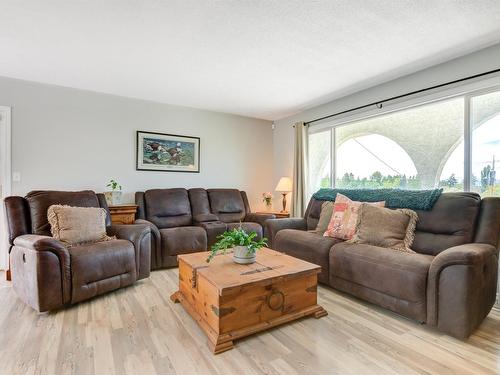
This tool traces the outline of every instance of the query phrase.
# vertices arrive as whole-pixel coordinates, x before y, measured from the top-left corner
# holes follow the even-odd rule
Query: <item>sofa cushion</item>
[[[137,280],[135,261],[135,253],[133,244],[129,241],[125,240],[111,240],[113,241],[100,242],[75,246],[69,249],[71,264],[72,286],[72,295],[71,302],[75,303],[133,283]]]
[[[169,228],[183,226],[187,226],[192,224],[192,219],[191,208],[187,190],[182,188],[173,188],[171,189],[155,189],[149,190],[144,193],[146,219],[154,223],[159,228]]]
[[[435,257],[422,254],[412,254],[396,251],[389,251],[384,248],[363,244],[355,244],[345,242],[334,245],[329,255],[330,273],[330,282],[332,286],[337,287],[336,277],[376,292],[371,295],[365,295],[361,297],[395,311],[425,322],[426,310],[426,296],[427,278],[431,262]],[[378,293],[392,297],[399,303],[387,306],[378,298]],[[355,290],[347,290],[340,288],[347,292],[358,295]]]
[[[238,222],[244,220],[246,213],[246,207],[240,191],[236,189],[208,189],[207,191],[210,203],[211,212],[218,216],[219,220],[227,223]]]
[[[188,253],[198,252],[207,250],[207,235],[205,231],[202,227],[194,226],[187,226],[183,227],[160,229],[161,242],[162,252],[165,256],[169,256]]]
[[[211,213],[210,209],[210,205],[207,191],[202,188],[192,188],[188,190],[189,199],[190,200],[193,217],[201,215],[210,215]],[[218,220],[216,218],[211,220]],[[204,221],[203,219],[199,221]]]
[[[437,201],[431,211],[417,211],[419,218],[416,229],[414,242],[411,248],[418,252],[426,254],[435,255],[448,248],[472,242],[474,238],[474,231],[480,208],[481,203],[481,199],[479,195],[475,193],[460,192],[462,193],[443,193]]]
[[[329,260],[329,254],[331,247],[342,240],[328,237],[324,237],[314,231],[306,231],[291,229],[283,229],[278,232],[273,243],[274,250],[280,251],[292,256],[321,266],[322,270],[318,276],[318,280],[323,283],[328,283],[330,267]]]
[[[477,226],[474,239],[474,242],[481,243],[487,243],[499,248],[500,242],[500,197],[484,197],[481,202],[481,206],[477,221]]]
[[[8,229],[9,241],[10,245],[14,245],[14,241],[18,236],[25,235],[31,233],[31,228],[29,208],[28,202],[25,198],[16,196],[5,197],[4,202],[5,208],[8,225],[9,231]]]
[[[263,231],[262,227],[259,223],[251,222],[243,222],[239,223],[227,223],[227,230],[232,230],[241,226],[242,227],[244,231],[248,233],[253,232],[257,233],[257,235],[256,239],[261,239],[263,235]]]
[[[113,238],[107,236],[106,229],[106,210],[102,208],[88,207],[75,207],[59,205],[51,205],[47,211],[47,215],[51,228],[51,232],[53,237],[67,245],[73,245],[92,242],[105,241]]]
[[[306,211],[305,216],[304,216],[307,222],[307,229],[310,230],[315,230],[318,224],[321,213],[322,204],[326,201],[322,201],[311,198]]]
[[[224,233],[227,229],[227,224],[220,221],[210,221],[208,222],[202,222],[196,225],[205,230],[207,237],[207,247],[209,248],[218,241],[218,237]]]
[[[50,206],[56,204],[73,206],[78,207],[100,207],[98,199],[94,191],[89,191],[70,192],[62,191],[33,191],[27,194],[26,199],[28,203],[30,211],[32,230],[32,234],[45,235],[51,236],[49,221],[48,223],[47,211]]]

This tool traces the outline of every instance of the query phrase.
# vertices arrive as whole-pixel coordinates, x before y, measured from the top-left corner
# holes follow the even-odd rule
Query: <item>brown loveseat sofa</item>
[[[419,218],[412,248],[417,254],[410,254],[363,244],[351,244],[315,233],[323,201],[312,199],[303,218],[277,219],[267,221],[266,225],[272,248],[322,266],[322,271],[319,277],[320,282],[423,323],[435,326],[442,331],[460,338],[468,337],[489,313],[495,301],[497,285],[499,235],[500,229],[500,198],[482,198],[476,193],[443,193],[431,211],[417,211]]]
[[[235,189],[209,189],[195,188],[187,190],[183,188],[172,188],[168,189],[154,189],[136,193],[135,198],[138,210],[136,223],[149,225],[152,232],[152,249],[151,268],[156,269],[177,266],[177,255],[205,250],[215,242],[217,236],[240,225],[247,231],[255,231],[260,239],[263,234],[263,225],[266,220],[275,217],[274,215],[251,213],[246,193]]]
[[[108,209],[103,195],[88,191],[73,192],[53,191],[32,191],[25,197],[13,196],[5,199],[5,204],[9,229],[10,253],[10,261],[13,287],[20,299],[40,312],[57,309],[65,305],[76,303],[113,290],[133,284],[137,280],[148,277],[150,272],[150,251],[151,237],[149,227],[144,225],[110,225],[109,212],[107,216],[107,233],[111,236],[117,236],[116,240],[73,246],[68,248],[52,237],[47,217],[47,209],[54,204],[59,204],[82,207],[100,207]]]

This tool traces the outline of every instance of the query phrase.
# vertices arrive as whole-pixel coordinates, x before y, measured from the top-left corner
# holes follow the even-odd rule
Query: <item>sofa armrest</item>
[[[212,245],[216,243],[219,236],[224,233],[227,229],[227,224],[223,222],[219,221],[209,221],[205,222],[195,222],[195,225],[201,227],[205,230],[207,237],[207,248],[210,249]]]
[[[160,235],[158,227],[153,223],[147,220],[143,219],[136,219],[134,222],[134,224],[145,225],[149,227],[152,233],[159,236]]]
[[[284,229],[288,229],[307,230],[307,221],[303,218],[285,218],[281,219],[270,219],[266,220],[265,225],[264,232],[266,233],[268,240],[268,246],[273,249],[273,243],[276,235],[280,230]]]
[[[137,278],[138,280],[149,277],[151,266],[151,229],[149,225],[141,224],[134,224],[132,225],[112,225],[107,228],[108,235],[115,236],[119,239],[127,240],[133,243],[136,257],[136,262]]]
[[[153,223],[147,220],[143,219],[138,219],[133,223],[136,224],[147,225],[151,231],[151,247],[150,251],[151,253],[151,269],[155,269],[161,266],[162,262],[161,255],[161,235],[157,226]]]
[[[54,238],[49,236],[29,234],[25,234],[27,235],[22,235],[15,238],[13,244],[16,246],[22,247],[28,249],[39,251],[53,251],[56,255],[61,254],[64,256],[69,256],[68,250],[62,242]]]
[[[261,213],[248,213],[243,221],[248,222],[255,222],[260,224],[263,228],[264,229],[266,221],[269,219],[274,219],[277,217],[273,214]]]
[[[427,324],[434,325],[439,329],[455,337],[467,338],[489,313],[496,299],[498,263],[498,254],[495,247],[489,244],[471,243],[453,247],[439,253],[432,261],[429,271],[427,293]]]
[[[45,288],[46,293],[35,291],[31,291],[39,296],[44,295],[55,295],[61,292],[61,305],[70,301],[71,297],[71,280],[70,255],[66,246],[61,242],[52,237],[39,235],[27,234],[16,237],[13,241],[13,252],[10,256],[20,258],[12,261],[21,264],[31,264],[30,269],[38,275],[24,275],[30,277],[32,282],[30,283],[26,280],[18,280],[17,283],[24,283],[25,288]],[[44,301],[33,302],[29,304],[39,311],[45,311],[52,308],[41,308],[45,304],[52,307],[59,307],[57,303],[48,303]],[[44,279],[60,280],[61,285],[53,285],[53,282],[39,284],[35,280],[46,280]],[[59,262],[59,268],[56,275],[53,266]],[[21,275],[14,275],[16,271],[13,266],[13,281]],[[38,273],[46,273],[46,275],[42,275]],[[53,277],[48,275],[53,273]],[[55,261],[54,254],[57,259]]]

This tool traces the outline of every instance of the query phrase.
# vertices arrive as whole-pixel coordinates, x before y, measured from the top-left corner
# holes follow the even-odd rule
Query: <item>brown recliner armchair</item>
[[[118,238],[113,240],[67,247],[51,236],[46,210],[53,204],[59,204],[82,207],[100,207],[108,209],[103,195],[88,191],[73,192],[53,191],[32,191],[25,197],[13,196],[5,199],[5,204],[9,229],[10,253],[10,263],[13,287],[20,299],[40,312],[52,310],[82,301],[107,292],[133,284],[137,280],[148,277],[150,272],[150,230],[148,226],[140,225],[110,225],[109,212],[107,216],[107,234]]]

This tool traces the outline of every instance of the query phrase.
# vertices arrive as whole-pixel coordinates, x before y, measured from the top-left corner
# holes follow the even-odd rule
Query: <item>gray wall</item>
[[[500,68],[500,44],[493,46],[430,68],[388,82],[341,98],[337,100],[306,110],[292,116],[275,121],[274,140],[273,150],[274,154],[273,182],[275,185],[281,176],[292,176],[293,166],[293,146],[294,142],[292,125],[299,121],[307,121],[344,110],[398,95],[483,72]]]
[[[253,209],[263,208],[259,194],[272,189],[272,136],[271,123],[267,121],[220,113],[126,98],[5,78],[0,78],[0,105],[12,106],[12,172],[21,172],[21,182],[13,182],[12,189],[13,194],[24,194],[33,189],[66,189],[70,190],[89,189],[104,191],[107,180],[115,177],[123,186],[125,202],[133,202],[133,192],[150,188],[169,187],[230,187],[242,189],[248,192]],[[135,130],[141,130],[201,137],[201,173],[184,173],[135,171]]]

